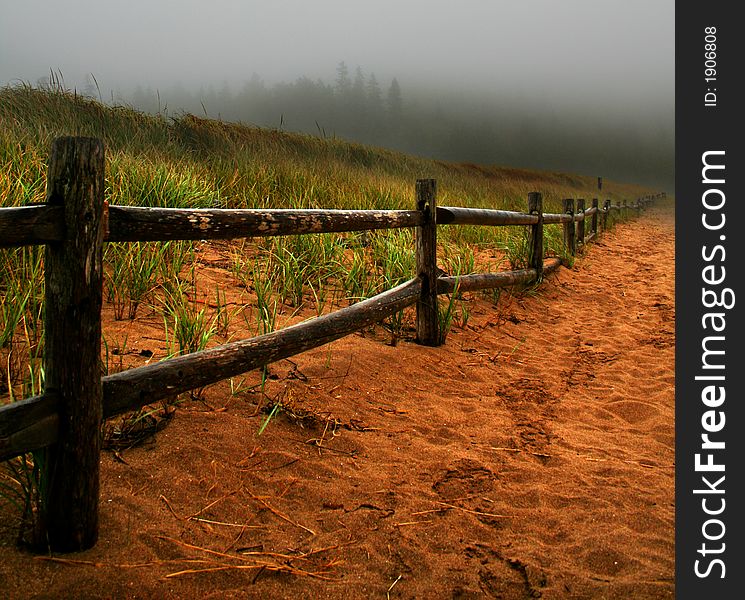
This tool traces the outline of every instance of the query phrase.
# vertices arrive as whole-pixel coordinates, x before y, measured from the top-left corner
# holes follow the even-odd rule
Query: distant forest
[[[585,110],[554,106],[550,96],[524,98],[506,93],[478,94],[457,89],[435,92],[419,89],[408,90],[396,79],[380,82],[373,73],[365,73],[360,67],[350,70],[346,63],[340,62],[333,83],[301,77],[292,82],[268,85],[257,74],[240,86],[226,83],[219,87],[188,89],[182,84],[156,90],[140,86],[127,93],[119,93],[122,100],[145,112],[175,114],[182,111],[224,120],[310,134],[328,138],[336,137],[442,160],[506,165],[607,176],[611,178],[672,189],[674,152],[672,117],[664,120],[629,118],[628,122],[612,121],[599,106],[590,116]],[[95,89],[88,85],[84,92],[96,96]]]

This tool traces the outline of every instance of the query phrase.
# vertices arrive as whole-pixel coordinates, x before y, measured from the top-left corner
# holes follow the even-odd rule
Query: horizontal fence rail
[[[663,194],[637,199],[633,205],[594,200],[587,209],[583,200],[564,199],[564,213],[543,213],[541,193],[528,194],[528,212],[437,206],[435,180],[425,179],[416,181],[416,210],[235,209],[191,209],[108,206],[103,197],[103,144],[91,138],[60,138],[53,143],[47,180],[47,203],[15,208],[0,208],[0,246],[45,245],[46,316],[45,321],[45,391],[40,395],[0,407],[0,461],[31,451],[45,451],[41,474],[52,482],[47,500],[48,512],[38,516],[40,543],[56,551],[80,550],[95,545],[98,533],[98,473],[101,420],[246,372],[339,339],[416,304],[417,342],[434,346],[444,342],[438,319],[438,295],[539,283],[545,274],[555,271],[563,262],[558,258],[544,258],[543,225],[562,224],[566,254],[573,255],[578,246],[598,237],[599,221],[606,230],[611,211],[626,217],[633,208],[636,213]],[[100,377],[102,247],[104,242],[226,239],[391,229],[415,228],[416,273],[412,279],[389,290],[345,308],[259,337],[238,341],[107,376]],[[437,225],[525,226],[528,233],[528,268],[505,272],[442,276],[437,266]]]
[[[494,273],[472,274],[455,277],[451,276],[438,278],[437,285],[438,294],[448,294],[456,291],[463,292],[509,287],[534,283],[537,279],[537,270],[532,268],[519,270]],[[559,259],[554,258],[544,261],[543,273],[549,273],[554,271],[562,264]]]
[[[44,395],[27,398],[4,406],[0,408],[0,462],[18,455],[40,449],[56,442],[58,437],[59,423],[59,399],[55,394],[45,393]]]
[[[424,223],[421,211],[399,210],[275,209],[193,209],[159,208],[113,205],[106,207],[104,240],[114,242],[228,239],[293,235],[316,233],[334,233],[417,227]],[[62,207],[45,204],[27,206],[0,208],[0,247],[40,245],[61,241],[66,237]],[[437,225],[519,226],[536,224],[539,218],[535,215],[513,211],[437,206]],[[604,208],[593,207],[574,214],[543,213],[543,224],[557,224],[581,221],[592,214],[643,208],[644,204],[640,198],[639,203],[631,206],[609,205]]]
[[[543,224],[556,224],[569,223],[574,220],[574,216],[569,214],[561,214],[543,213]]]
[[[314,233],[330,233],[414,227],[422,224],[423,219],[420,211],[400,210],[334,210],[312,209],[196,209],[150,208],[123,206],[109,206],[108,211],[108,231],[106,237],[107,241],[150,241],[228,239],[246,237],[281,236]]]
[[[0,208],[0,247],[11,247],[27,245],[40,245],[64,240],[65,234],[63,207],[45,204],[18,207]]]
[[[489,226],[528,225],[535,225],[538,221],[538,217],[534,215],[517,212],[499,210],[453,207],[437,207],[437,225],[454,224],[462,225],[467,224]]]
[[[422,212],[407,210],[345,210],[323,209],[194,209],[154,208],[112,205],[105,208],[105,241],[157,241],[227,239],[321,233],[332,233],[415,227],[423,224]],[[65,231],[62,207],[45,204],[0,209],[0,246],[8,247],[45,244],[65,240]]]

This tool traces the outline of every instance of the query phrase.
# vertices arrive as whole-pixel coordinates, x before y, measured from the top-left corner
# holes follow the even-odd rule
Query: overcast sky
[[[630,109],[672,107],[674,76],[674,0],[378,0],[374,1],[325,0],[0,0],[0,82],[34,81],[52,69],[61,71],[70,87],[84,80],[86,73],[93,73],[103,89],[139,84],[164,87],[178,80],[195,85],[246,81],[255,71],[269,83],[304,76],[332,80],[339,60],[377,74],[381,80],[394,76],[410,84],[422,82],[452,88],[459,86],[556,94],[576,101],[605,99]]]

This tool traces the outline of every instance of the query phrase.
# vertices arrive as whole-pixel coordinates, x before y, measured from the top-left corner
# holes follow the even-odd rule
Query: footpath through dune
[[[674,596],[674,220],[672,206],[663,204],[601,236],[573,266],[550,276],[537,290],[520,298],[503,298],[497,307],[485,300],[473,300],[467,328],[452,332],[443,348],[426,348],[404,341],[391,348],[373,334],[355,335],[273,366],[268,395],[281,393],[284,408],[258,437],[257,399],[215,387],[208,397],[212,411],[197,403],[180,412],[154,443],[102,459],[101,540],[94,549],[64,559],[87,562],[57,562],[35,559],[7,545],[0,548],[0,585],[5,597],[226,598],[670,598]]]

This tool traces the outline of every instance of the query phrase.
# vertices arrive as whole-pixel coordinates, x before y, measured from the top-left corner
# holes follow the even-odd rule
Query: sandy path
[[[259,438],[254,394],[229,397],[224,384],[210,390],[209,402],[227,409],[207,412],[198,404],[183,410],[153,444],[125,453],[126,465],[106,454],[103,459],[101,540],[95,549],[69,558],[99,562],[97,567],[34,560],[10,547],[0,547],[0,585],[11,597],[308,598],[534,598],[670,598],[674,592],[674,238],[672,209],[662,207],[603,236],[572,269],[553,274],[533,295],[502,301],[497,309],[485,300],[472,300],[469,327],[454,332],[442,348],[423,348],[407,341],[390,348],[373,334],[356,335],[275,366],[270,395],[285,389],[285,404],[303,420],[277,417]],[[234,569],[164,578],[166,574],[206,565],[183,563],[186,557],[236,564],[226,558],[185,547],[184,542],[223,553],[247,548],[256,553],[245,560],[287,563],[285,559],[264,554],[329,549],[291,563],[309,572],[329,566],[330,582],[296,574]],[[334,430],[322,421],[330,415],[342,424]]]

